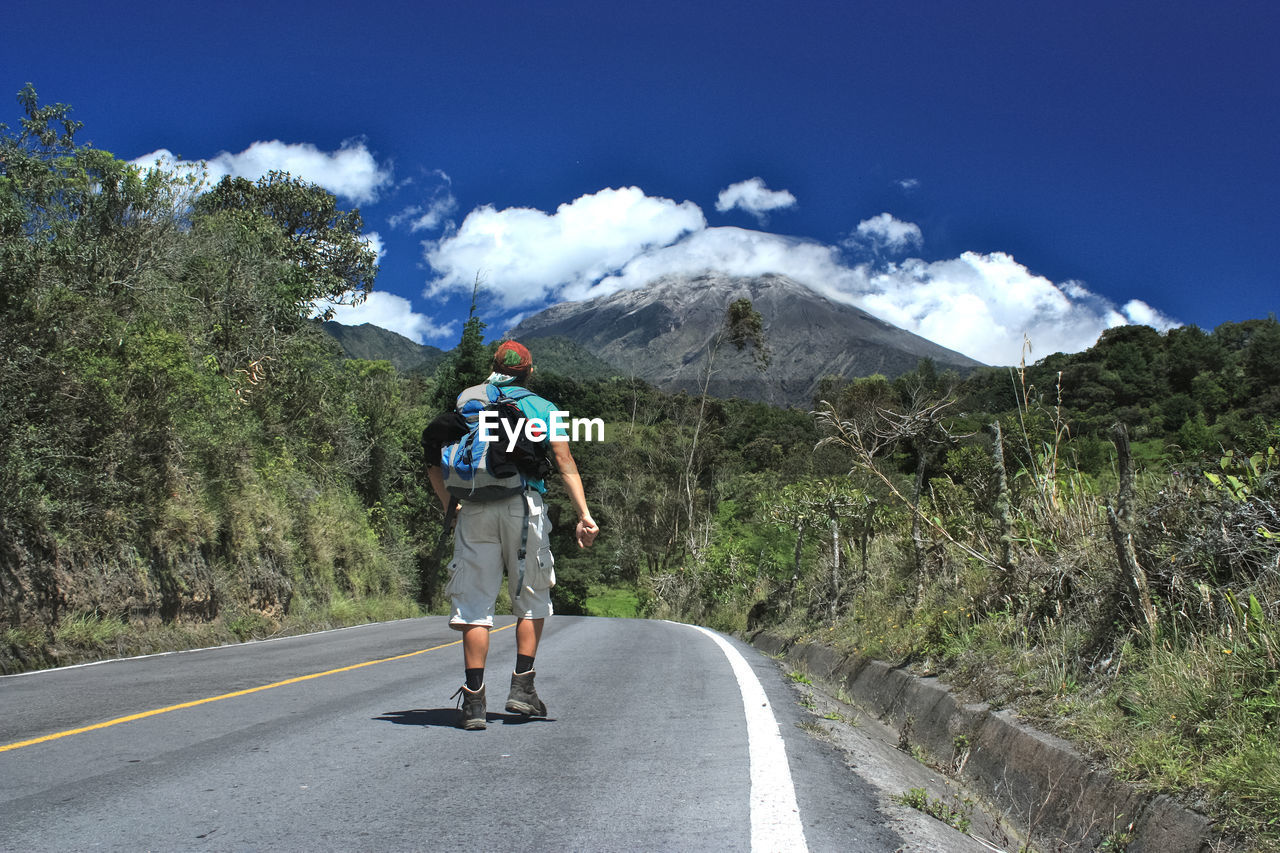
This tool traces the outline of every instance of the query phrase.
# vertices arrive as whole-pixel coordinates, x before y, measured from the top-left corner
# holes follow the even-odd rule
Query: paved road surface
[[[0,678],[0,850],[748,850],[765,848],[893,852],[902,842],[876,809],[873,789],[848,770],[838,754],[796,728],[803,712],[775,663],[739,641],[728,640],[729,651],[703,630],[667,622],[558,617],[548,621],[538,659],[538,686],[551,718],[526,721],[502,711],[515,647],[509,618],[493,636],[489,675],[489,728],[477,733],[455,729],[453,692],[461,681],[461,651],[442,617],[431,617],[273,641]],[[774,715],[786,751],[780,768],[761,732],[759,714]],[[799,813],[769,813],[789,796],[789,772]]]

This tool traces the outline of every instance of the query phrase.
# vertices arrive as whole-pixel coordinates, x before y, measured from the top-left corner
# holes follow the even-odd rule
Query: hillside
[[[368,323],[357,326],[350,326],[332,321],[322,323],[323,329],[340,344],[345,354],[351,358],[388,361],[401,373],[431,373],[445,359],[445,352],[433,346],[419,344],[399,334]]]
[[[563,336],[518,338],[514,336],[528,347],[533,357],[536,371],[540,374],[555,374],[580,381],[603,380],[625,375],[624,371],[595,355],[582,346]]]
[[[353,327],[329,320],[321,325],[325,332],[336,341],[348,358],[390,362],[400,373],[430,375],[446,360],[447,353],[433,346],[420,344],[396,333],[368,323]],[[530,347],[540,374],[555,374],[581,381],[606,379],[624,374],[617,368],[563,335],[520,339]]]

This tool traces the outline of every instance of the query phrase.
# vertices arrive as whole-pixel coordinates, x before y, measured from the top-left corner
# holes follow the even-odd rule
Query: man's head
[[[512,376],[520,380],[526,380],[532,369],[532,357],[528,349],[516,341],[509,340],[501,343],[494,355],[492,370],[496,373]]]

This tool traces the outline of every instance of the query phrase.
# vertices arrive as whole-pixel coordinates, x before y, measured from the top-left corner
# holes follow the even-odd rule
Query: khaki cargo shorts
[[[549,617],[553,611],[549,590],[555,585],[554,562],[549,545],[550,522],[541,493],[529,490],[508,498],[487,502],[463,502],[458,512],[455,534],[454,558],[449,567],[450,576],[446,590],[453,607],[450,625],[458,629],[471,625],[492,626],[495,602],[501,588],[502,576],[506,572],[513,613],[518,617],[537,619]],[[528,528],[522,577],[518,554],[521,542],[521,528],[527,523]]]

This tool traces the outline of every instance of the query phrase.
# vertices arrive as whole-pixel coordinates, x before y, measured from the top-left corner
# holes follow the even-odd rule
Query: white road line
[[[749,665],[738,650],[720,635],[701,626],[688,626],[705,634],[718,644],[727,657],[738,683],[746,716],[751,782],[751,850],[755,853],[782,851],[789,853],[803,853],[807,848],[784,743],[765,691]]]

